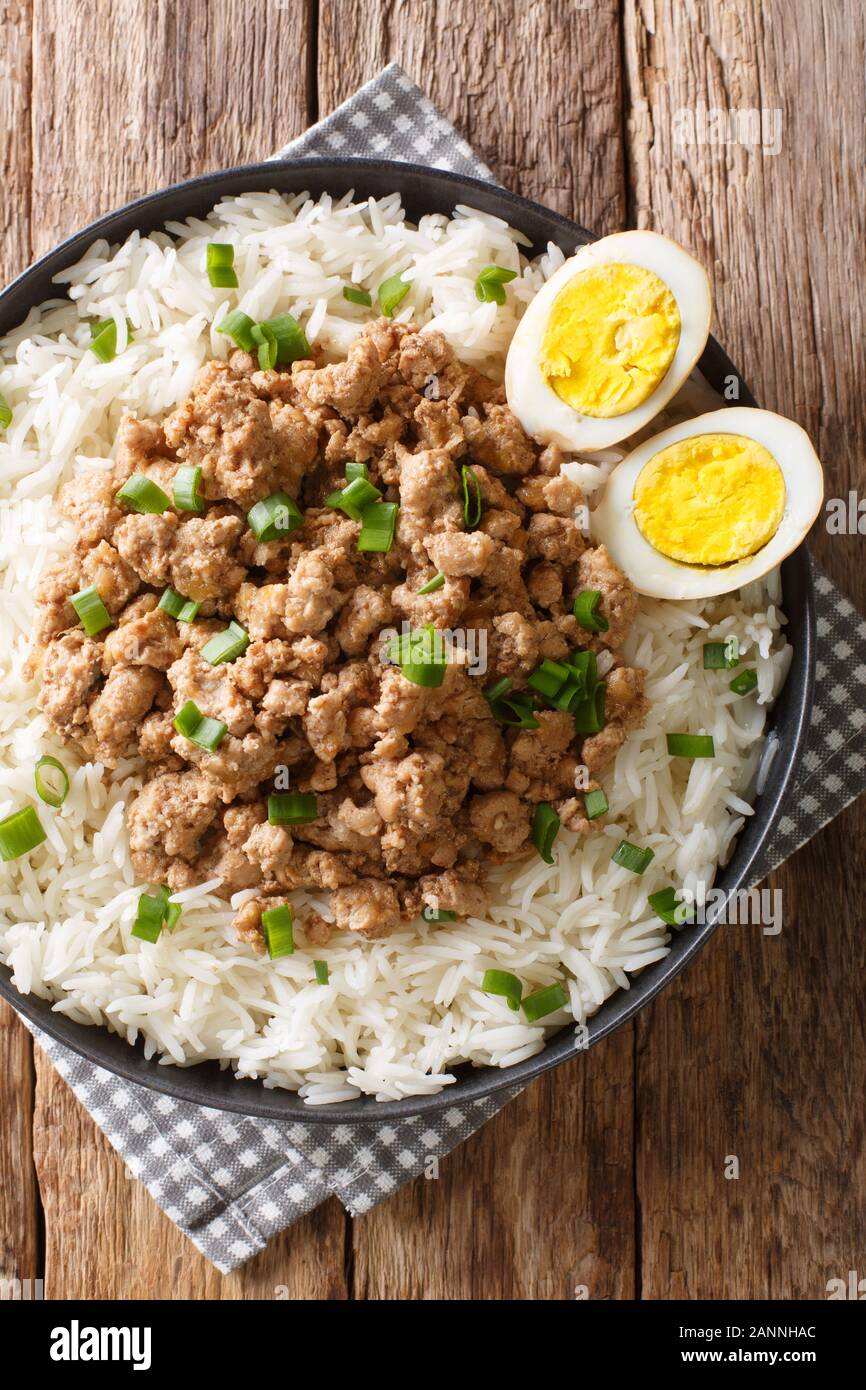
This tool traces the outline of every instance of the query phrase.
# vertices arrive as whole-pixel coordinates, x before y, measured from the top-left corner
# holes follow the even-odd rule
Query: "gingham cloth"
[[[421,1173],[431,1156],[444,1156],[512,1099],[519,1088],[504,1090],[494,1099],[452,1106],[433,1119],[382,1120],[362,1127],[280,1124],[247,1119],[171,1099],[113,1077],[36,1031],[35,1037],[134,1174],[168,1215],[218,1269],[228,1273],[261,1249],[271,1237],[334,1193],[353,1216],[362,1214]],[[861,750],[866,688],[866,626],[851,605],[816,567],[819,652],[814,712],[802,766],[770,850],[753,875],[756,884],[866,789],[866,757]],[[278,154],[371,156],[379,154],[488,178],[490,172],[398,65],[391,65],[339,109]]]

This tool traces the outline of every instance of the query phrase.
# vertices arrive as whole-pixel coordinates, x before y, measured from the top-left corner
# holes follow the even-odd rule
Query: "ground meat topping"
[[[541,449],[508,410],[501,387],[458,359],[443,334],[380,318],[360,331],[343,361],[312,360],[265,372],[245,351],[203,366],[188,397],[161,422],[128,418],[120,426],[112,469],[84,474],[63,488],[59,505],[77,530],[73,553],[42,576],[31,666],[43,668],[39,704],[51,729],[107,768],[137,755],[146,781],[127,812],[133,866],[143,882],[177,889],[216,879],[222,896],[248,891],[234,917],[238,935],[263,950],[261,915],[296,888],[331,892],[330,913],[310,913],[300,925],[309,944],[324,944],[335,927],[375,940],[432,907],[461,917],[486,911],[485,865],[532,853],[532,815],[542,801],[557,808],[567,830],[590,833],[576,775],[580,760],[595,778],[647,713],[642,671],[626,666],[619,651],[637,614],[637,596],[603,549],[586,540],[581,489],[562,472],[563,455],[556,445]],[[535,728],[500,721],[484,692],[506,677],[515,693],[532,694],[526,680],[543,660],[608,649],[605,724],[598,733],[580,738],[573,716],[536,698]],[[384,501],[399,505],[394,543],[386,553],[360,548],[361,522],[325,499],[345,486],[347,464],[361,464]],[[203,511],[138,514],[117,502],[117,489],[134,474],[145,474],[171,497],[174,474],[184,464],[200,468]],[[440,630],[448,659],[440,686],[414,683],[396,663],[387,639],[399,626]],[[246,512],[278,490],[293,498],[304,520],[286,533],[264,540],[251,529]],[[289,825],[270,823],[269,798],[287,790],[316,798],[313,816]],[[88,637],[70,600],[91,585],[98,590],[113,625]],[[606,632],[586,634],[571,614],[574,597],[583,588],[600,591]],[[220,731],[212,747],[181,734],[174,721],[190,703]],[[212,665],[213,641],[234,621],[249,639],[240,654]],[[178,621],[159,603],[166,588],[200,606],[192,622]],[[469,516],[477,491],[482,513]]]

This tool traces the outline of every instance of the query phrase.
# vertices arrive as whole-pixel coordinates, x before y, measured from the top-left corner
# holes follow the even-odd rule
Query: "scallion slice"
[[[548,699],[554,698],[569,679],[570,673],[568,667],[552,660],[545,658],[537,669],[528,676],[527,683],[530,687]]]
[[[138,513],[143,514],[161,515],[170,507],[171,501],[164,491],[153,481],[142,474],[133,474],[116,493],[116,500]]]
[[[357,477],[338,492],[330,494],[326,500],[326,506],[343,510],[352,520],[361,521],[364,510],[370,505],[379,501],[382,496],[381,492],[365,478]]]
[[[0,820],[0,858],[7,863],[28,853],[46,840],[47,836],[34,809],[28,806]]]
[[[173,930],[182,915],[182,904],[166,903],[165,930]]]
[[[98,322],[91,325],[91,336],[90,349],[101,363],[108,363],[113,361],[117,353],[117,328],[116,321],[112,318]]]
[[[552,847],[561,824],[560,818],[549,804],[542,802],[537,805],[533,817],[531,831],[531,838],[543,860],[549,864],[553,863]]]
[[[361,514],[361,530],[358,537],[358,550],[362,552],[388,553],[393,544],[399,508],[397,503],[379,502],[368,505]]]
[[[158,607],[180,621],[193,622],[197,616],[201,606],[200,602],[187,599],[178,593],[173,588],[167,587],[161,596]]]
[[[438,923],[456,921],[457,915],[455,911],[444,909],[435,909],[425,905],[422,912],[422,917],[424,921],[431,923]]]
[[[504,285],[517,277],[517,272],[492,264],[482,269],[475,281],[475,290],[476,298],[481,302],[494,302],[500,305],[504,304],[506,300]]]
[[[279,793],[268,796],[268,824],[275,825],[308,824],[313,822],[318,818],[317,797],[312,793]]]
[[[683,733],[668,733],[666,738],[668,755],[692,758],[715,758],[714,738],[709,735],[695,735]]]
[[[575,721],[575,729],[578,734],[589,735],[600,732],[604,728],[605,722],[605,709],[606,683],[602,681],[596,684],[591,696],[579,703],[572,711]]]
[[[257,540],[265,542],[279,539],[303,525],[303,516],[294,500],[284,492],[278,492],[255,504],[247,514],[247,521]]]
[[[388,647],[388,658],[399,666],[404,677],[413,683],[428,688],[437,688],[442,685],[447,669],[447,654],[443,637],[431,624],[424,628],[390,640]]]
[[[104,605],[96,588],[91,586],[70,597],[70,601],[88,635],[93,636],[108,627],[113,626],[113,620]]]
[[[611,861],[637,875],[643,874],[654,857],[654,851],[648,847],[639,847],[626,840],[622,840],[613,855]]]
[[[326,962],[322,960],[315,960],[313,962],[316,981],[321,985],[327,985],[329,982],[329,968]]]
[[[252,352],[256,345],[252,333],[256,323],[250,316],[239,310],[232,310],[219,324],[216,331],[230,337],[238,347],[247,352]]]
[[[367,307],[371,307],[372,303],[372,298],[369,292],[363,290],[351,285],[343,286],[342,292],[343,298],[348,302]]]
[[[468,465],[463,465],[461,469],[464,523],[471,530],[479,524],[482,513],[482,502],[480,486],[477,476],[473,468]]]
[[[68,793],[70,785],[70,778],[63,764],[57,759],[49,755],[41,756],[35,766],[35,784],[37,793],[42,801],[55,809],[61,807]],[[61,779],[60,786],[56,786],[56,779],[46,774],[46,769],[51,769],[52,773],[58,773]]]
[[[446,581],[444,573],[438,572],[435,576],[425,583],[417,592],[419,596],[427,595],[436,591],[443,587]]]
[[[284,905],[263,911],[261,920],[262,928],[269,956],[272,960],[294,953],[295,947],[293,931],[293,917],[291,909]]]
[[[603,789],[595,789],[584,793],[585,812],[587,819],[593,820],[607,813],[609,806],[608,800]]]
[[[212,287],[229,288],[237,288],[239,283],[237,276],[233,268],[234,264],[235,249],[232,244],[222,243],[209,243],[206,252],[206,268],[209,281]]]
[[[379,285],[377,295],[383,315],[390,318],[396,309],[409,292],[410,285],[402,279],[402,272],[388,278]]]
[[[367,480],[369,475],[368,470],[368,464],[361,462],[350,462],[346,464],[345,472],[346,482],[348,484],[359,478]]]
[[[744,670],[731,680],[730,685],[730,689],[736,694],[741,696],[749,694],[756,689],[758,682],[756,669],[751,668]]]
[[[204,509],[204,503],[199,494],[202,471],[201,466],[182,466],[177,471],[174,478],[172,487],[174,504],[177,510],[201,513]]]
[[[708,670],[733,669],[739,664],[739,645],[737,636],[733,635],[723,642],[712,642],[703,644],[703,668]]]
[[[586,631],[596,634],[606,632],[609,626],[607,619],[598,610],[602,596],[601,591],[583,590],[577,594],[573,606],[573,614],[577,621]]]
[[[13,411],[6,401],[4,397],[0,394],[0,429],[6,430],[11,423],[13,418]]]
[[[555,983],[536,991],[523,999],[522,1004],[524,1014],[528,1023],[535,1023],[540,1019],[564,1007],[568,1001],[568,995],[560,984]]]
[[[260,369],[266,371],[274,369],[277,363],[278,347],[276,335],[265,323],[255,324],[251,330],[251,335],[257,347],[257,357]]]
[[[511,690],[512,682],[510,678],[504,677],[483,693],[489,702],[493,716],[497,721],[509,726],[524,729],[534,729],[540,727],[539,721],[535,716],[532,698],[524,692]]]
[[[223,722],[203,715],[192,700],[188,700],[179,711],[173,722],[175,729],[191,742],[209,752],[215,751],[227,732],[227,725]]]
[[[272,337],[276,344],[276,365],[284,366],[309,357],[310,345],[299,322],[292,314],[288,312],[261,322],[258,326],[268,340]]]
[[[135,922],[132,929],[132,936],[154,944],[160,937],[166,918],[168,906],[168,890],[162,886],[155,895],[144,894],[139,897]]]
[[[504,996],[510,1009],[515,1012],[519,1010],[522,993],[522,985],[519,979],[509,972],[495,969],[487,969],[484,975],[481,984],[482,991],[493,995]]]
[[[213,666],[234,660],[244,654],[250,642],[249,634],[233,620],[229,627],[214,636],[201,648],[199,656]]]
[[[655,914],[668,925],[683,925],[689,918],[691,914],[687,904],[680,902],[677,896],[677,891],[674,887],[669,886],[648,896],[648,904]]]

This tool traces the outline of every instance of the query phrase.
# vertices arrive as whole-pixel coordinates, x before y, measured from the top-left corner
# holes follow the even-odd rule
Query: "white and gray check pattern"
[[[519,1092],[516,1086],[480,1102],[454,1105],[434,1117],[389,1122],[383,1109],[382,1122],[358,1127],[256,1121],[177,1101],[114,1077],[36,1031],[35,1036],[98,1125],[164,1211],[218,1269],[228,1273],[260,1250],[275,1234],[334,1194],[352,1215],[361,1215],[424,1171],[431,1157],[442,1157],[479,1128]],[[819,652],[814,712],[800,776],[790,795],[771,852],[755,872],[756,884],[866,789],[866,756],[861,750],[866,688],[866,623],[816,566]],[[342,107],[279,154],[370,156],[385,155],[484,177],[490,173],[399,67],[393,64]]]

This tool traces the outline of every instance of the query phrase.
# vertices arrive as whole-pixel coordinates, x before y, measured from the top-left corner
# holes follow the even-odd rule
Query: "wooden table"
[[[392,59],[401,62],[507,184],[603,233],[629,226],[653,227],[681,240],[712,270],[717,333],[765,405],[795,417],[811,432],[826,463],[830,496],[864,487],[864,12],[859,0],[502,0],[179,0],[0,0],[0,242],[5,280],[78,226],[134,196],[203,171],[262,157],[339,103]],[[356,1222],[334,1200],[284,1235],[236,1275],[221,1278],[197,1253],[134,1180],[8,1009],[0,1016],[0,1276],[43,1277],[48,1298],[271,1298],[277,1285],[299,1298],[569,1298],[583,1285],[591,1298],[824,1297],[828,1278],[866,1273],[864,921],[864,806],[849,809],[772,879],[784,892],[785,926],[778,938],[731,926],[635,1024],[540,1082],[443,1164],[439,1181],[420,1180]],[[866,570],[861,537],[827,537],[819,521],[813,546],[833,578],[866,611]],[[750,128],[712,117],[712,111],[765,110],[764,150],[742,143]],[[739,1179],[725,1179],[728,1155],[739,1157]]]

